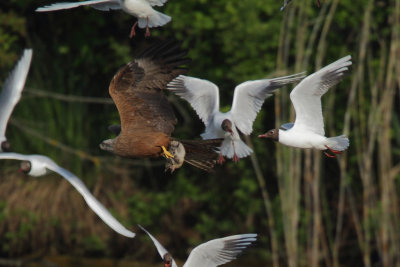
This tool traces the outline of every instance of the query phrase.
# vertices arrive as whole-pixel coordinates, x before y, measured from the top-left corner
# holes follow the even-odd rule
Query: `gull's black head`
[[[29,161],[22,161],[20,165],[20,167],[19,171],[24,173],[27,174],[31,171],[31,162]]]
[[[228,119],[224,119],[226,120],[223,120],[221,124],[221,128],[225,131],[229,132],[229,133],[233,134],[232,129],[232,122]]]
[[[271,130],[270,130],[264,134],[257,136],[260,138],[269,138],[275,141],[279,141],[279,129],[273,129]]]
[[[164,263],[164,267],[171,267],[172,265],[172,256],[168,253],[166,253],[163,258]]]
[[[10,143],[6,140],[2,142],[1,145],[1,151],[6,152],[10,152],[11,148],[11,147]]]

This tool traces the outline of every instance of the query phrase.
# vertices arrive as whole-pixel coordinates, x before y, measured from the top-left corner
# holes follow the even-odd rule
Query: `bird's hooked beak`
[[[115,139],[106,139],[108,140],[104,140],[99,146],[100,146],[100,149],[111,152],[115,151],[114,150],[114,145]]]

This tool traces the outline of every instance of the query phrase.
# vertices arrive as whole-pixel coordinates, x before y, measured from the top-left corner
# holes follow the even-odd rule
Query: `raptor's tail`
[[[219,149],[223,140],[224,139],[210,139],[208,140],[180,140],[184,147],[186,152],[185,158],[185,162],[186,162],[196,167],[204,170],[210,172],[215,165],[218,157]]]

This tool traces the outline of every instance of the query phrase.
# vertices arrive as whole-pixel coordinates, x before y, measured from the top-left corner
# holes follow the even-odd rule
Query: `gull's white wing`
[[[276,90],[286,85],[299,81],[305,77],[305,72],[288,76],[271,79],[267,79],[248,81],[240,84],[235,88],[231,112],[236,126],[243,134],[247,135],[251,134],[253,123],[265,100],[267,98]]]
[[[147,0],[151,6],[163,6],[164,4],[165,2],[166,4],[167,0]]]
[[[233,260],[246,248],[253,242],[256,241],[257,234],[244,234],[240,235],[237,235],[225,237],[226,238],[215,239],[202,244],[193,249],[183,267],[196,267],[200,266],[205,267],[215,267],[224,264]]]
[[[121,9],[121,7],[118,0],[89,0],[91,1],[73,2],[66,2],[56,3],[38,8],[34,11],[39,12],[44,12],[75,8],[82,6],[90,6],[96,9],[103,11],[108,11],[111,9]]]
[[[16,153],[10,152],[1,152],[0,155],[0,159],[8,159],[24,161],[27,160],[31,160],[31,157],[28,155],[24,155]]]
[[[72,184],[75,188],[82,196],[88,205],[107,225],[120,234],[131,238],[135,237],[135,233],[132,232],[127,229],[117,220],[113,217],[110,213],[91,193],[82,181],[77,177],[66,169],[62,168],[55,163],[50,159],[48,157],[47,166],[48,169],[57,173],[65,178],[68,182]]]
[[[10,73],[3,86],[3,88],[0,94],[0,139],[5,138],[5,134],[8,121],[15,106],[20,99],[30,67],[32,56],[32,49],[25,49],[23,54],[21,58],[11,73]]]
[[[157,239],[150,234],[145,228],[140,225],[138,225],[151,239],[156,247],[157,250],[162,259],[165,257],[163,256],[169,252],[159,243]],[[172,267],[177,267],[177,265],[173,259],[172,262]]]
[[[217,86],[213,83],[209,81],[197,78],[181,75],[180,75],[169,83],[167,86],[167,89],[173,92],[177,95],[189,102],[200,118],[204,123],[207,126],[210,121],[211,116],[215,113],[219,111],[219,91]]]
[[[293,129],[304,131],[311,131],[321,135],[325,135],[323,117],[321,103],[321,96],[327,92],[329,88],[335,85],[343,79],[345,71],[347,71],[349,66],[352,64],[351,60],[351,56],[346,56],[334,62],[314,73],[308,76],[299,83],[292,91],[290,95],[296,114],[296,120]]]

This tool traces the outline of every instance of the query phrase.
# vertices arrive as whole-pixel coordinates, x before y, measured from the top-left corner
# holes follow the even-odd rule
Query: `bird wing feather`
[[[183,53],[177,45],[171,42],[167,42],[162,44],[154,46],[147,50],[135,59],[120,69],[111,82],[109,92],[118,109],[121,121],[122,132],[125,130],[132,131],[136,130],[154,132],[162,132],[169,136],[173,131],[177,120],[170,104],[162,91],[171,80],[187,70],[178,66],[188,63],[189,59],[184,58],[187,52]]]
[[[87,204],[110,228],[124,236],[132,238],[135,237],[135,233],[132,232],[125,228],[105,207],[93,196],[89,190],[82,181],[81,179],[80,179],[72,173],[65,169],[57,165],[55,162],[48,158],[48,160],[46,163],[48,169],[57,173],[66,179],[81,195],[84,199]]]
[[[2,136],[5,139],[5,134],[8,121],[15,106],[20,99],[30,67],[32,56],[32,49],[25,49],[23,54],[21,58],[13,70],[9,75],[4,84],[0,96],[0,140]]]
[[[235,89],[234,94],[231,112],[236,126],[243,134],[247,135],[251,134],[253,123],[265,100],[267,98],[272,95],[273,92],[286,85],[299,81],[305,77],[304,73],[299,73],[293,75],[271,79],[266,79],[250,81],[247,81],[238,85]]]
[[[233,260],[246,248],[253,242],[256,241],[257,234],[241,234],[212,240],[202,244],[193,249],[183,267],[195,267],[199,266],[206,267],[215,267],[224,264]]]
[[[118,0],[89,0],[91,1],[71,2],[67,2],[53,3],[53,4],[37,8],[35,11],[38,12],[46,12],[59,10],[68,9],[74,8],[82,6],[89,6],[98,10],[104,11],[108,11],[112,9],[121,9],[121,7]]]
[[[213,83],[207,80],[181,75],[168,84],[167,89],[173,92],[184,100],[188,101],[205,125],[206,127],[210,122],[212,115],[219,111],[219,90],[217,86]]]
[[[155,245],[158,252],[161,258],[164,259],[164,255],[168,253],[168,252],[155,237],[150,234],[145,228],[140,225],[138,225],[151,239],[154,244]],[[172,267],[177,267],[177,265],[173,259],[172,260]]]
[[[346,56],[334,62],[314,73],[308,76],[304,79],[294,88],[290,94],[290,97],[296,113],[295,125],[294,123],[293,129],[305,131],[310,131],[325,136],[322,108],[321,103],[321,96],[327,92],[332,87],[341,81],[344,77],[345,72],[348,70],[348,66],[352,65],[351,56]]]

